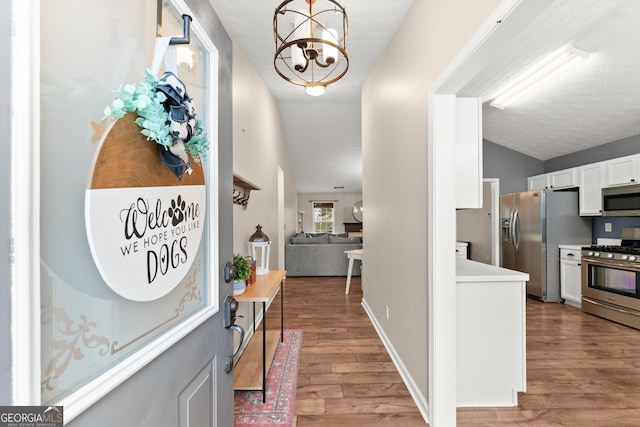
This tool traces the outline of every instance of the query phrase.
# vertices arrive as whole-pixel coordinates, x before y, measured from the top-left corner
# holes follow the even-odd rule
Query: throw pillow
[[[303,236],[297,236],[297,235],[290,238],[290,243],[295,244],[304,244],[309,242],[310,238]]]
[[[305,237],[295,236],[291,237],[290,242],[293,244],[326,244],[330,243],[329,240],[329,236],[325,234],[325,235],[314,237]]]
[[[355,237],[351,238],[334,236],[330,236],[329,241],[330,239],[329,243],[334,244],[357,244],[361,243],[361,239],[359,237]]]
[[[330,237],[328,234],[324,234],[324,235],[313,237],[310,239],[312,244],[329,244],[330,242]]]

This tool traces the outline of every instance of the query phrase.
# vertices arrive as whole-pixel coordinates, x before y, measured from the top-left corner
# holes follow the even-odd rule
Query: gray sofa
[[[348,269],[348,257],[344,252],[348,250],[359,249],[363,247],[360,238],[349,238],[338,235],[303,235],[299,234],[290,238],[290,242],[285,245],[285,267],[288,277],[317,276],[346,276]],[[360,261],[355,260],[353,267],[352,276],[361,276]]]

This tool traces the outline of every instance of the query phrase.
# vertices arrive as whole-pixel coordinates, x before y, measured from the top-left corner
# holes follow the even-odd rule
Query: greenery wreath
[[[104,119],[109,117],[122,118],[128,112],[136,112],[139,117],[135,120],[136,124],[142,128],[141,132],[149,140],[153,140],[168,149],[174,145],[174,139],[169,129],[170,117],[165,105],[167,97],[163,92],[158,90],[158,80],[151,70],[145,69],[144,74],[145,80],[137,84],[128,84],[114,92],[118,94],[111,104],[104,109]],[[209,145],[200,119],[197,119],[190,139],[183,143],[196,164],[207,157]]]

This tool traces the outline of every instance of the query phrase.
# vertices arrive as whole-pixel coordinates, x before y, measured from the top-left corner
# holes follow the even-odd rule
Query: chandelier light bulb
[[[324,42],[323,47],[323,58],[326,64],[331,64],[337,61],[338,57],[338,49],[332,45]],[[327,29],[323,31],[323,40],[337,45],[338,42],[337,37],[337,31],[334,29]]]
[[[324,94],[326,89],[325,86],[307,86],[306,89],[306,93],[312,96],[320,96]]]

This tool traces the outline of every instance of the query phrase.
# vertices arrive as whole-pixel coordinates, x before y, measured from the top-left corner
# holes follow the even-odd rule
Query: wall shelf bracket
[[[254,184],[234,173],[233,178],[233,203],[241,205],[246,210],[250,195],[252,190],[260,190],[260,188]]]

